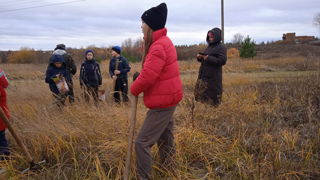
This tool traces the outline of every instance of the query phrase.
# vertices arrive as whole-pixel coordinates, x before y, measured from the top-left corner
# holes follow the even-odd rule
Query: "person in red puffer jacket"
[[[180,76],[176,50],[172,42],[167,35],[167,30],[165,27],[167,16],[167,7],[165,3],[161,3],[161,4],[146,11],[142,15],[142,26],[141,26],[144,36],[144,41],[142,55],[142,69],[140,75],[136,72],[134,76],[134,81],[130,88],[131,94],[137,97],[140,93],[144,93],[143,98],[145,106],[150,109],[147,114],[142,126],[135,140],[135,149],[138,173],[141,179],[152,179],[152,155],[150,151],[151,147],[157,142],[159,149],[160,156],[164,169],[171,167],[172,157],[175,152],[173,129],[173,115],[177,105],[183,98],[182,84]]]
[[[0,69],[0,105],[2,109],[6,115],[9,120],[9,113],[8,108],[6,103],[7,99],[5,88],[7,88],[9,84],[7,79],[5,75],[3,70]],[[1,156],[0,159],[2,160],[8,156],[10,155],[10,153],[8,149],[8,144],[5,136],[5,132],[6,126],[2,119],[0,118],[0,156]]]

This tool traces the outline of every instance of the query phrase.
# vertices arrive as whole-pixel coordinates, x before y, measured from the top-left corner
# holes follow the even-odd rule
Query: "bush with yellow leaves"
[[[227,52],[227,56],[228,58],[232,58],[239,57],[239,50],[238,50],[235,48],[230,48]]]
[[[12,52],[8,55],[8,62],[11,63],[32,63],[36,61],[37,60],[36,53],[34,49],[25,48],[21,48],[20,51],[16,51]]]

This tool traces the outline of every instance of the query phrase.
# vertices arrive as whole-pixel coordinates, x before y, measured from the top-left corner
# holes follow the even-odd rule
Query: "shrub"
[[[228,58],[232,58],[239,57],[239,50],[238,50],[235,48],[230,48],[227,52],[227,56]]]
[[[36,57],[36,53],[34,49],[23,48],[22,47],[20,51],[10,53],[8,57],[8,62],[11,63],[32,63],[36,62],[37,58]]]
[[[248,58],[252,58],[256,56],[257,54],[254,48],[255,48],[255,44],[253,40],[252,42],[251,39],[248,35],[247,37],[244,41],[244,42],[241,43],[240,53],[240,57]]]
[[[141,60],[137,59],[139,58],[134,55],[129,55],[128,53],[124,52],[122,52],[121,55],[126,58],[129,62],[138,62]]]
[[[101,58],[100,57],[96,57],[94,58],[96,62],[100,64],[101,62]]]

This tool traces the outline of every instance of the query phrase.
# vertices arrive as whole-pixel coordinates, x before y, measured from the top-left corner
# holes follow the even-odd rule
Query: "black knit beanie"
[[[54,50],[60,49],[61,50],[65,50],[66,48],[67,47],[63,44],[58,44]]]
[[[167,18],[167,5],[164,3],[162,3],[155,7],[153,7],[147,10],[142,14],[141,18],[149,27],[155,31],[156,31],[165,27],[166,22]]]

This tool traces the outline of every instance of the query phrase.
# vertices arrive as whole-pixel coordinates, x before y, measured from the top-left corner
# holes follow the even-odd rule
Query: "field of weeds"
[[[224,91],[222,103],[219,107],[215,108],[194,101],[193,93],[200,63],[194,61],[180,61],[181,78],[183,82],[184,98],[178,106],[175,115],[175,135],[177,168],[172,172],[163,172],[158,163],[157,147],[151,148],[154,155],[153,168],[153,179],[180,179],[184,180],[193,179],[320,179],[320,130],[319,126],[320,112],[320,70],[319,58],[308,59],[301,57],[296,58],[282,58],[263,60],[252,60],[230,59],[224,67],[223,81],[224,85]],[[44,81],[46,64],[27,65],[23,64],[2,64],[1,67],[5,72],[10,82],[10,86],[7,90],[8,102],[11,118],[11,122],[36,162],[46,160],[44,167],[41,171],[20,174],[29,164],[7,129],[7,136],[12,154],[10,161],[1,162],[0,166],[7,168],[2,175],[2,179],[33,179],[37,180],[50,179],[89,179],[123,179],[131,112],[131,105],[115,106],[112,102],[112,81],[108,73],[108,63],[104,62],[100,65],[103,76],[103,86],[107,91],[106,101],[98,104],[84,102],[79,85],[78,72],[74,79],[76,100],[74,105],[67,104],[65,108],[59,109],[50,106],[54,99],[50,92],[48,85]],[[147,110],[140,94],[137,111],[136,134],[143,123]],[[135,165],[135,156],[133,151],[130,179],[138,179]],[[139,70],[140,64],[131,64],[132,69],[129,75],[129,85],[131,85],[133,73]]]

